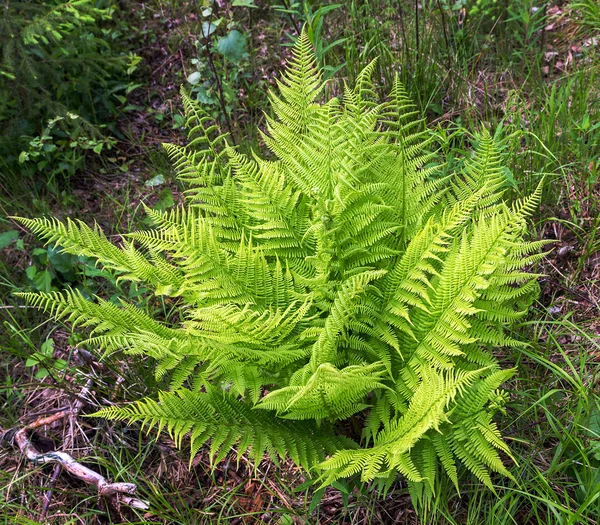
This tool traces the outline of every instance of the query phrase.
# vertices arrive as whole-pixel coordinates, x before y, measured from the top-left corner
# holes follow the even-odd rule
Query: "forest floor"
[[[257,0],[258,8],[232,7],[220,1],[222,22],[240,29],[247,39],[248,57],[235,64],[213,64],[216,75],[208,72],[206,42],[198,41],[199,27],[208,20],[189,3],[155,1],[138,5],[134,2],[116,16],[129,18],[134,35],[132,52],[141,57],[134,89],[116,120],[117,146],[99,156],[89,154],[84,166],[58,191],[35,196],[44,204],[31,206],[31,187],[12,189],[0,198],[1,231],[18,230],[19,239],[0,250],[0,356],[0,435],[64,411],[64,416],[31,432],[32,443],[39,451],[61,450],[113,481],[136,483],[139,497],[150,502],[149,510],[133,510],[117,499],[98,498],[94,488],[53,465],[33,465],[10,442],[0,449],[0,524],[153,523],[176,524],[227,523],[335,523],[596,524],[600,513],[600,412],[598,373],[600,361],[600,53],[600,25],[586,24],[585,13],[566,2],[513,2],[495,19],[471,27],[462,9],[442,9],[446,2],[417,7],[417,20],[412,3],[364,2],[365,12],[354,12],[350,2],[318,18],[317,3],[294,15]],[[77,280],[99,295],[126,294],[141,301],[150,301],[141,290],[125,290],[115,283],[99,284],[95,266],[87,261],[63,258],[45,249],[8,216],[45,214],[97,222],[110,238],[147,225],[142,206],[164,210],[183,203],[185,187],[176,177],[160,144],[185,142],[178,92],[182,84],[207,101],[216,119],[241,147],[260,148],[266,96],[289,54],[289,40],[302,24],[309,24],[322,42],[347,38],[319,56],[327,72],[346,64],[335,76],[352,82],[361,66],[379,54],[382,93],[389,85],[391,71],[397,71],[431,124],[454,145],[469,150],[468,134],[455,130],[488,126],[504,146],[511,199],[528,194],[543,175],[547,177],[543,203],[531,226],[531,237],[558,241],[539,268],[541,292],[531,316],[514,330],[531,341],[530,353],[502,355],[504,364],[518,368],[506,419],[501,425],[519,462],[516,486],[498,479],[498,500],[467,479],[462,500],[453,494],[428,517],[418,519],[405,486],[399,481],[383,499],[362,488],[334,487],[320,493],[304,486],[305,477],[293,464],[264,461],[257,465],[233,454],[213,469],[205,449],[191,461],[166,435],[147,434],[137,427],[84,417],[104,405],[137,400],[160,387],[148,364],[117,353],[102,358],[91,348],[77,346],[83,338],[28,307],[13,292],[37,288],[27,272],[34,265],[52,272],[52,286],[59,288]],[[210,80],[207,93],[189,81],[196,70]],[[330,90],[339,94],[343,84],[332,80]],[[495,2],[479,2],[493,13]]]

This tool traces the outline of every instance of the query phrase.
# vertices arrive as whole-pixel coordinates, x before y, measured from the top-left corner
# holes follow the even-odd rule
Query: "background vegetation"
[[[200,453],[190,468],[168,439],[151,440],[136,427],[79,417],[61,422],[39,434],[48,446],[72,453],[114,480],[135,481],[153,507],[147,515],[98,501],[91,488],[49,467],[36,467],[21,460],[12,448],[0,451],[0,517],[3,523],[346,523],[595,524],[600,513],[600,401],[598,397],[599,323],[598,319],[600,119],[600,7],[597,0],[546,3],[529,0],[430,0],[424,1],[360,0],[343,2],[242,0],[213,2],[174,0],[122,1],[2,1],[0,23],[0,279],[0,427],[15,428],[71,404],[91,377],[94,382],[83,413],[111,403],[136,400],[160,387],[146,365],[113,353],[100,363],[95,348],[74,349],[79,337],[56,325],[12,295],[19,290],[50,290],[73,286],[85,293],[148,303],[145,289],[98,282],[98,269],[87,260],[41,247],[8,217],[51,214],[97,221],[110,237],[143,226],[142,204],[164,210],[181,202],[182,190],[158,144],[184,140],[178,88],[183,84],[244,151],[262,146],[255,127],[263,127],[267,93],[301,27],[305,24],[325,73],[336,78],[329,88],[334,95],[375,57],[379,57],[375,81],[384,95],[396,71],[436,132],[446,154],[470,147],[468,129],[488,128],[502,147],[513,198],[529,194],[543,175],[548,176],[542,205],[531,226],[531,239],[558,239],[553,252],[540,267],[542,292],[531,316],[514,330],[531,344],[525,351],[498,350],[497,359],[519,371],[511,383],[507,414],[499,422],[519,463],[514,470],[516,481],[496,479],[497,497],[464,473],[460,500],[449,486],[427,516],[416,517],[405,487],[399,481],[383,499],[345,482],[323,493],[307,488],[292,465],[225,460],[211,473],[207,455]],[[158,312],[175,308],[171,303],[148,304]],[[449,169],[462,158],[450,157]]]

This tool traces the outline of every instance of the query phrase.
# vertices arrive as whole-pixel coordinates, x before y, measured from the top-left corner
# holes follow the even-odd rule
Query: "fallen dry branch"
[[[67,409],[46,417],[40,418],[33,423],[18,430],[12,429],[0,433],[0,443],[15,444],[26,458],[37,464],[50,463],[58,463],[72,475],[88,484],[96,486],[99,496],[110,497],[118,497],[118,501],[136,509],[147,510],[150,502],[133,497],[137,489],[136,484],[123,482],[109,483],[105,477],[91,469],[79,463],[70,455],[64,452],[56,451],[40,452],[32,444],[29,436],[29,432],[44,425],[48,425],[62,418],[73,415],[73,410]]]

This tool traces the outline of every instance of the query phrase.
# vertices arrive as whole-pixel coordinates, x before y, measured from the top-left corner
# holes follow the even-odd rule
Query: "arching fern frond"
[[[109,241],[98,226],[91,228],[81,221],[73,221],[69,219],[62,223],[56,219],[27,219],[18,217],[15,219],[29,228],[49,245],[58,245],[63,252],[78,255],[84,255],[96,259],[105,268],[118,274],[120,279],[135,281],[143,281],[153,286],[161,294],[170,295],[172,290],[178,290],[183,282],[183,276],[180,270],[160,257],[153,254],[149,257],[141,253],[131,243],[123,242],[123,248],[117,247]]]
[[[288,457],[308,471],[329,453],[343,446],[353,446],[352,441],[326,432],[316,433],[312,425],[299,422],[286,422],[265,411],[252,410],[252,406],[219,388],[212,388],[203,393],[184,390],[160,393],[158,401],[146,399],[124,407],[108,407],[93,415],[117,420],[138,421],[148,430],[157,426],[159,433],[164,427],[180,447],[185,436],[190,436],[190,455],[192,459],[203,444],[209,441],[212,463],[217,463],[227,455],[233,446],[237,444],[238,456],[246,452],[258,465],[266,453],[273,459]]]
[[[340,370],[328,363],[319,366],[305,384],[299,385],[294,384],[271,392],[265,396],[258,407],[271,410],[276,410],[279,416],[289,419],[305,419],[328,420],[346,419],[355,413],[364,410],[369,405],[364,403],[366,394],[380,388],[387,388],[380,380],[386,370],[379,362],[365,367],[361,366],[350,366]]]

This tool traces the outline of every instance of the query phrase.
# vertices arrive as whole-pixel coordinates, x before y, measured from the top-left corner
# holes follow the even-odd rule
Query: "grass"
[[[546,183],[543,202],[531,236],[559,241],[540,269],[541,298],[528,320],[514,330],[531,345],[525,352],[503,354],[505,365],[517,367],[504,417],[500,422],[515,457],[514,480],[497,480],[497,497],[463,474],[460,497],[449,486],[418,519],[400,480],[385,498],[352,490],[346,503],[341,491],[329,488],[313,511],[310,507],[315,490],[301,488],[303,479],[291,465],[249,464],[228,459],[211,472],[205,455],[199,456],[189,470],[185,454],[176,452],[168,438],[153,439],[136,429],[83,417],[46,430],[59,445],[72,436],[69,450],[112,479],[138,483],[141,497],[151,501],[151,514],[136,513],[124,507],[106,507],[89,487],[60,474],[43,519],[43,496],[51,485],[52,467],[33,467],[9,449],[0,451],[0,523],[162,523],[166,524],[241,523],[394,523],[444,525],[596,524],[600,515],[600,399],[598,395],[600,239],[599,173],[600,167],[600,75],[598,5],[594,0],[585,0],[565,5],[528,0],[472,3],[465,14],[448,1],[396,2],[389,0],[352,0],[315,22],[318,2],[289,16],[261,1],[259,9],[233,8],[221,13],[248,34],[251,74],[232,113],[237,143],[261,146],[254,129],[263,122],[264,94],[288,49],[279,45],[303,23],[312,23],[325,44],[347,39],[322,53],[322,63],[337,68],[350,85],[363,66],[378,56],[376,75],[383,94],[396,72],[438,133],[440,147],[469,146],[467,131],[483,125],[494,131],[508,162],[512,196],[526,195],[545,175]],[[0,425],[5,429],[28,422],[29,415],[62,407],[90,376],[94,378],[94,395],[84,411],[91,412],[102,404],[138,399],[157,385],[144,364],[117,354],[86,362],[73,348],[74,338],[10,295],[14,291],[32,286],[23,273],[31,258],[32,240],[25,236],[23,250],[13,245],[0,252],[0,344]],[[91,163],[58,193],[22,186],[18,173],[6,173],[0,182],[0,215],[49,213],[94,216],[110,234],[125,232],[140,221],[141,202],[155,205],[165,189],[178,201],[181,190],[174,182],[157,143],[180,140],[169,114],[158,120],[159,110],[125,112],[120,121],[122,136],[118,149]],[[128,102],[141,108],[152,106],[159,97],[174,99],[177,85],[184,81],[196,52],[192,42],[201,21],[185,2],[155,0],[131,22],[146,55],[141,66],[143,88],[132,93]],[[69,372],[35,380],[36,367],[25,367],[25,361],[50,335],[57,341],[55,357],[70,360]],[[152,188],[144,183],[163,173],[166,182]],[[0,232],[15,228],[9,220],[0,217]],[[108,284],[103,293],[116,293]]]

